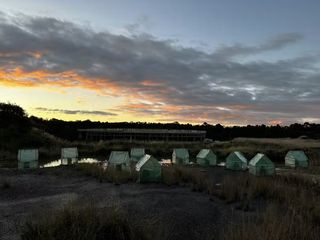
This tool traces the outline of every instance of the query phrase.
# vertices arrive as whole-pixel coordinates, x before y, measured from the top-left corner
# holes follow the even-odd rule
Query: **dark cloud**
[[[48,108],[38,107],[39,108],[35,108],[35,110],[40,111],[55,113],[59,113],[71,115],[79,114],[82,115],[91,115],[108,116],[116,116],[117,114],[109,112],[101,111],[96,111],[78,110],[74,110],[56,109],[52,109]]]
[[[132,102],[143,99],[175,106],[188,106],[188,113],[176,112],[176,116],[186,116],[193,117],[200,114],[199,109],[206,110],[207,121],[220,118],[224,111],[216,107],[230,108],[236,123],[247,122],[247,116],[254,116],[257,121],[263,122],[268,118],[277,117],[289,122],[309,118],[320,119],[320,113],[314,110],[320,101],[320,85],[319,54],[311,55],[276,61],[239,61],[238,57],[244,58],[250,55],[263,53],[269,51],[277,51],[303,40],[303,36],[297,33],[286,33],[272,38],[257,46],[247,46],[240,44],[229,46],[221,46],[211,53],[205,52],[195,48],[180,47],[176,42],[168,40],[160,40],[147,34],[134,34],[130,36],[115,35],[108,32],[96,32],[90,28],[57,19],[41,17],[20,16],[10,17],[4,14],[0,14],[0,68],[8,70],[21,66],[25,71],[43,70],[57,73],[67,71],[72,71],[89,79],[99,78],[121,87],[125,91],[117,93],[129,98],[133,92],[135,99],[129,99]],[[160,114],[162,111],[150,105],[149,109],[130,109],[138,114]],[[234,105],[250,106],[250,109],[232,109]],[[42,57],[37,58],[31,53],[40,52]],[[153,84],[142,84],[148,80]]]

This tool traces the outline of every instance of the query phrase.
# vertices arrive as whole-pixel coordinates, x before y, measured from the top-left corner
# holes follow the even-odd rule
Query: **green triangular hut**
[[[247,160],[241,152],[237,151],[230,153],[226,159],[226,165],[225,165],[227,169],[235,170],[239,171],[240,170],[246,170],[247,168]]]
[[[286,154],[285,159],[285,165],[289,167],[295,168],[298,167],[307,168],[308,166],[309,159],[303,151],[290,151]]]
[[[38,155],[39,157],[38,149],[20,149],[18,152],[18,169],[24,169],[37,168],[38,166]]]
[[[136,162],[138,162],[145,154],[145,149],[143,148],[131,148],[130,157],[131,157],[131,161]]]
[[[215,154],[209,149],[203,149],[198,153],[197,158],[197,163],[202,166],[215,166],[217,163],[217,158]]]
[[[128,152],[124,151],[112,151],[109,157],[108,164],[108,168],[113,169],[117,171],[130,171],[130,160]]]
[[[150,155],[146,154],[140,159],[136,165],[136,170],[138,173],[138,182],[142,183],[151,182],[160,182],[161,180],[161,166],[157,159],[156,159]]]
[[[270,176],[275,174],[275,166],[273,162],[264,154],[260,153],[258,153],[255,157],[250,160],[249,165],[249,173],[250,173],[257,176]]]
[[[184,165],[189,164],[189,153],[187,149],[183,148],[176,148],[178,149],[174,149],[172,155],[172,163],[180,165]]]

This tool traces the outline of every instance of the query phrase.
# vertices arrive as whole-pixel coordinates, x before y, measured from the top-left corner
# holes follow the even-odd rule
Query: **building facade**
[[[109,140],[135,141],[182,141],[186,142],[203,141],[206,136],[206,131],[190,130],[180,130],[158,129],[78,129],[78,135],[80,140],[90,141]]]

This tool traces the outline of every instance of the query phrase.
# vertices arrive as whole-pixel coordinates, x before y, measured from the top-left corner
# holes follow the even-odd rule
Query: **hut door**
[[[121,171],[122,169],[122,168],[121,164],[117,164],[116,167],[116,171]]]
[[[144,181],[149,180],[149,179],[151,176],[151,171],[149,170],[143,170],[141,175],[141,179]]]
[[[23,164],[23,168],[26,169],[30,168],[30,163],[28,162],[24,162]]]
[[[263,166],[261,166],[260,171],[260,175],[266,175],[266,168]]]
[[[234,162],[233,165],[233,169],[236,170],[240,169],[240,164],[238,162]]]

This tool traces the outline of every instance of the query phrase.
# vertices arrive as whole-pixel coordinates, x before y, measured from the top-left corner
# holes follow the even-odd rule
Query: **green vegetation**
[[[128,220],[127,214],[115,206],[98,210],[93,204],[71,203],[63,208],[63,209],[46,216],[27,221],[22,228],[21,239],[24,240],[69,240],[73,239],[80,240],[101,240],[106,239],[129,240],[141,240],[146,239],[145,235],[139,226]]]

